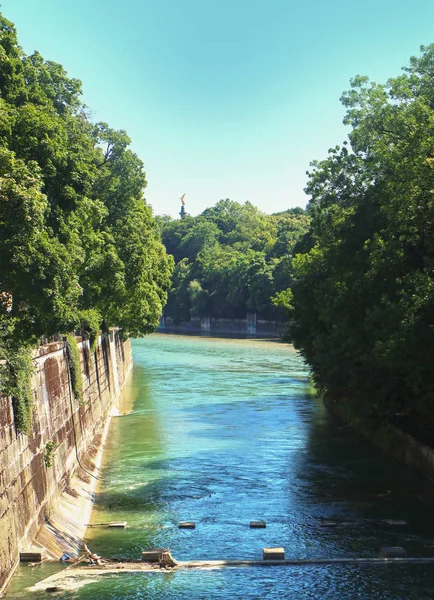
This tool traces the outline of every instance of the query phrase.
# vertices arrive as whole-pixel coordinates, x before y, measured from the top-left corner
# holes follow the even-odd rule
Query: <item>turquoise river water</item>
[[[371,447],[328,414],[311,389],[306,366],[291,346],[273,341],[180,336],[157,334],[133,342],[134,370],[120,401],[120,410],[133,413],[112,420],[92,519],[93,523],[123,520],[129,522],[126,530],[88,529],[87,543],[93,551],[106,556],[139,559],[143,547],[169,547],[176,559],[262,558],[262,547],[284,546],[287,558],[322,557],[374,557],[382,545],[403,546],[410,556],[434,556],[433,484]],[[51,595],[59,599],[131,599],[286,598],[393,599],[434,598],[434,565],[316,566],[235,568],[95,577],[73,590]],[[55,564],[38,567],[21,567],[9,587],[7,598],[46,598],[45,594],[32,593],[24,588],[59,568]],[[195,520],[196,530],[179,530],[179,521]],[[266,520],[266,529],[249,529],[250,520]],[[382,519],[406,520],[408,526],[392,527]],[[320,526],[324,518],[339,522],[334,528]]]

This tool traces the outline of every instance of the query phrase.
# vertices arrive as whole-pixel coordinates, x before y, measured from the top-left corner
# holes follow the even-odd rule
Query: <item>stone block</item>
[[[285,558],[285,552],[283,547],[278,547],[274,548],[264,548],[263,551],[263,560],[284,560]]]
[[[179,528],[182,529],[195,529],[196,525],[195,522],[188,521],[184,521],[179,523]]]
[[[29,549],[31,550],[21,551],[20,554],[20,562],[42,562],[46,557],[46,553],[44,549]]]
[[[391,558],[405,558],[407,555],[406,551],[401,547],[383,547],[381,548],[380,549],[380,553],[379,557],[382,558],[386,559]]]
[[[167,552],[167,549],[163,548],[153,548],[151,549],[146,549],[142,551],[142,561],[147,562],[158,562],[161,560],[163,552]]]
[[[266,522],[262,520],[258,520],[260,521],[251,521],[250,524],[250,528],[266,528]]]

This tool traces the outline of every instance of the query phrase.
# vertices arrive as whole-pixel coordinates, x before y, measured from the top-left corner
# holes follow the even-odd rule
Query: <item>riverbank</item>
[[[81,462],[82,467],[78,468],[67,487],[60,497],[55,507],[46,517],[44,524],[36,537],[35,544],[44,548],[52,559],[58,561],[61,556],[65,554],[72,558],[78,558],[90,519],[102,460],[104,447],[110,425],[111,416],[109,416],[102,433],[97,435]]]
[[[366,419],[356,412],[350,403],[337,401],[326,396],[322,399],[327,409],[353,429],[383,451],[421,473],[426,477],[434,481],[434,448],[426,444],[389,420],[377,418]]]
[[[111,411],[117,400],[132,366],[131,344],[121,340],[117,331],[113,330],[99,338],[95,352],[91,352],[88,341],[78,340],[82,373],[83,397],[81,403],[75,399],[71,385],[68,361],[63,341],[41,346],[35,359],[35,371],[33,383],[35,398],[32,426],[27,434],[15,430],[12,398],[0,398],[0,524],[2,534],[0,538],[0,593],[5,588],[18,564],[21,552],[37,552],[59,560],[63,553],[76,555],[89,520],[103,447]]]

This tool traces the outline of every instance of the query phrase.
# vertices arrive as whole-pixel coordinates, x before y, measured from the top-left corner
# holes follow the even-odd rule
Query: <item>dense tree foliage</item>
[[[219,202],[196,217],[187,216],[180,220],[173,220],[168,217],[157,217],[162,233],[162,238],[168,252],[174,256],[176,264],[173,283],[165,313],[178,321],[188,321],[191,317],[246,318],[247,311],[255,311],[263,318],[283,318],[283,312],[272,303],[271,298],[274,294],[286,288],[291,282],[291,255],[296,241],[306,232],[309,220],[302,208],[298,208],[271,215],[264,214],[249,202],[242,204],[226,199]]]
[[[161,243],[159,229],[143,196],[146,181],[142,162],[128,147],[130,141],[125,131],[114,131],[105,123],[93,124],[80,100],[81,82],[69,78],[61,65],[43,59],[38,52],[27,57],[18,44],[14,26],[0,15],[0,300],[0,359],[7,357],[11,366],[14,352],[18,356],[23,348],[36,342],[38,336],[70,331],[80,327],[94,331],[104,322],[105,326],[120,326],[127,337],[141,335],[156,329],[167,296],[173,262]],[[5,374],[2,381],[13,381]]]
[[[348,143],[331,150],[326,160],[313,163],[306,192],[312,196],[308,209],[311,219],[310,231],[297,246],[293,262],[294,282],[280,299],[290,310],[295,321],[291,329],[292,339],[311,365],[318,387],[337,400],[349,399],[361,411],[372,414],[391,414],[412,412],[431,417],[434,395],[434,81],[434,45],[421,49],[420,57],[412,58],[402,74],[383,85],[371,83],[364,77],[356,77],[341,100],[347,109],[345,123],[352,127]]]

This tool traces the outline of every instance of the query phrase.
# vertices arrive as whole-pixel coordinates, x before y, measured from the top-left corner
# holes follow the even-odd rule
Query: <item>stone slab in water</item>
[[[180,522],[179,524],[179,528],[186,529],[195,529],[196,525],[195,522],[187,521],[183,522]]]
[[[266,560],[284,560],[285,558],[285,552],[283,547],[279,547],[275,548],[263,548],[263,559]]]
[[[337,526],[337,522],[333,521],[324,520],[319,523],[321,527],[335,527]]]
[[[151,549],[146,549],[142,551],[142,561],[147,562],[158,562],[162,559],[162,554],[168,550],[164,548],[153,548]]]
[[[383,547],[381,548],[380,549],[380,558],[405,558],[407,555],[406,551],[401,547]]]
[[[250,524],[250,528],[266,528],[266,522],[261,520],[259,521],[251,521]]]
[[[45,550],[41,549],[42,550],[32,550],[24,551],[20,552],[20,561],[23,562],[42,562],[46,557],[46,555]]]

